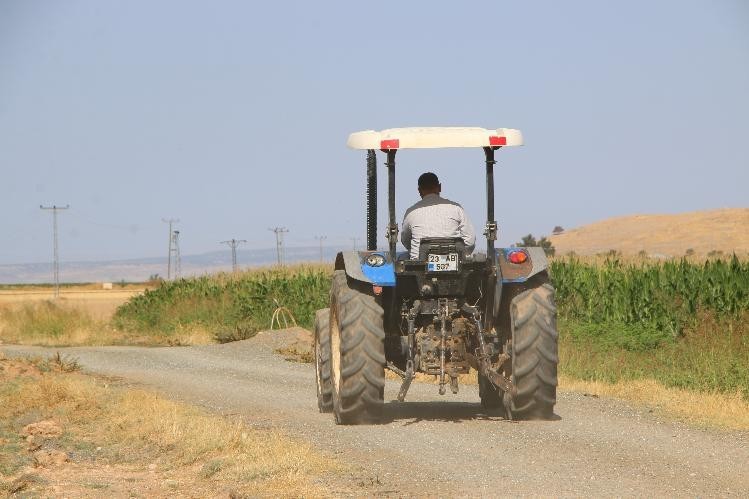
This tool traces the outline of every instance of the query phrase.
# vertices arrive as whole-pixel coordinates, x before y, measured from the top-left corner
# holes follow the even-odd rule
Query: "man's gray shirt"
[[[418,259],[420,240],[426,237],[462,237],[466,247],[466,254],[470,254],[473,250],[475,245],[475,236],[474,229],[464,210],[460,204],[441,197],[437,194],[428,194],[407,210],[404,216],[401,241],[410,254],[410,258],[414,260]]]

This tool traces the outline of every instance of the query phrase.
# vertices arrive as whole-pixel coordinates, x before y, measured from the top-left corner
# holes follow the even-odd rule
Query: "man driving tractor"
[[[460,376],[477,371],[478,395],[486,410],[504,408],[507,419],[551,418],[556,399],[558,353],[554,289],[549,282],[548,262],[542,248],[495,248],[497,234],[494,181],[495,154],[500,148],[523,145],[522,133],[517,129],[468,127],[412,127],[353,132],[346,143],[353,149],[367,151],[367,251],[339,251],[331,281],[329,306],[315,312],[315,366],[318,407],[321,412],[332,412],[338,424],[365,424],[381,421],[387,387],[385,372],[386,368],[402,379],[396,400],[402,403],[417,372],[439,378],[439,395],[445,395],[448,384],[452,393],[458,393]],[[440,149],[444,148],[473,148],[483,151],[486,180],[486,254],[468,255],[475,245],[474,229],[461,205],[440,197],[441,186],[435,173],[426,173],[420,176],[417,187],[422,199],[404,213],[401,241],[409,251],[409,259],[398,258],[395,194],[396,154],[403,149]],[[377,249],[377,170],[376,153],[379,149],[386,157],[388,196],[387,249]]]
[[[460,237],[464,241],[466,254],[471,254],[475,246],[475,236],[474,229],[464,210],[460,204],[441,197],[441,185],[436,174],[427,171],[418,178],[418,191],[422,199],[409,208],[405,213],[402,228],[401,241],[410,254],[410,259],[415,260],[419,259],[419,246],[422,238],[437,237]]]

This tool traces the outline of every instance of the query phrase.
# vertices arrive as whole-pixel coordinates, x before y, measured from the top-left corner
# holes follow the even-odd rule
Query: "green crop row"
[[[749,310],[749,262],[734,257],[729,260],[710,260],[703,263],[692,263],[686,260],[649,263],[624,263],[617,259],[608,259],[601,265],[587,264],[573,258],[552,261],[550,269],[562,318],[579,320],[589,323],[615,323],[654,329],[675,337],[679,336],[685,327],[693,324],[700,312],[707,312],[720,319],[737,320]]]
[[[749,263],[735,258],[727,260],[710,260],[702,263],[685,261],[647,262],[626,262],[616,259],[591,264],[575,259],[554,260],[551,264],[551,276],[555,287],[560,320],[560,371],[572,377],[596,381],[613,382],[634,379],[654,379],[668,386],[711,392],[739,393],[749,401]]]
[[[331,268],[320,266],[299,266],[291,268],[274,268],[235,274],[224,274],[164,282],[157,288],[135,297],[118,309],[114,317],[114,324],[119,328],[140,331],[157,331],[167,334],[184,328],[201,327],[217,332],[241,329],[239,337],[246,337],[258,330],[268,329],[275,310],[280,307],[286,307],[301,327],[311,328],[315,309],[326,307],[331,272]]]
[[[749,310],[749,261],[741,261],[735,257],[729,260],[712,260],[701,263],[692,263],[685,260],[649,263],[627,263],[611,258],[600,264],[585,263],[575,258],[552,260],[550,270],[562,318],[592,324],[619,324],[623,335],[656,336],[660,334],[677,338],[686,326],[693,325],[700,312],[707,312],[719,319],[737,320]],[[164,332],[196,325],[208,328],[233,327],[249,323],[255,328],[269,327],[274,310],[282,306],[288,308],[301,326],[310,328],[315,309],[327,306],[331,269],[326,266],[300,266],[289,268],[273,268],[234,274],[224,274],[165,282],[157,288],[134,298],[117,310],[114,324],[139,330],[158,330]]]

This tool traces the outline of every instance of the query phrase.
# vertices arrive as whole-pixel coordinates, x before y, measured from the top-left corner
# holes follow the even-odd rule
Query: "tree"
[[[534,247],[538,245],[538,243],[534,236],[531,234],[529,234],[523,237],[522,236],[521,242],[514,244],[518,247]]]
[[[555,250],[550,240],[548,240],[546,236],[542,236],[538,241],[532,234],[528,234],[521,239],[521,242],[515,244],[515,246],[520,247],[542,247],[547,256],[554,256]]]
[[[555,249],[552,244],[550,240],[549,240],[544,236],[538,240],[538,246],[542,247],[547,256],[554,256],[555,253]]]
[[[552,231],[552,235],[556,235],[560,234],[564,232],[564,228],[558,225],[554,227]]]

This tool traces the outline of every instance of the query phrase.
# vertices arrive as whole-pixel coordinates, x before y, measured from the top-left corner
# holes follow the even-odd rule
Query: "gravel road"
[[[459,395],[438,396],[436,386],[414,383],[405,403],[387,402],[383,425],[347,427],[336,426],[331,415],[317,412],[313,366],[287,361],[273,351],[288,333],[264,333],[251,340],[222,345],[158,348],[122,347],[96,347],[53,349],[0,345],[6,355],[44,355],[59,351],[78,360],[86,371],[116,377],[144,385],[170,397],[196,404],[216,413],[239,415],[254,427],[278,427],[333,454],[353,469],[343,477],[321,477],[333,495],[440,496],[463,496],[480,497],[516,495],[551,496],[722,496],[749,497],[749,433],[697,429],[656,418],[645,408],[636,408],[618,401],[560,392],[555,420],[512,423],[481,408],[475,386],[462,386]],[[394,399],[398,389],[397,382],[387,382],[385,400]]]

